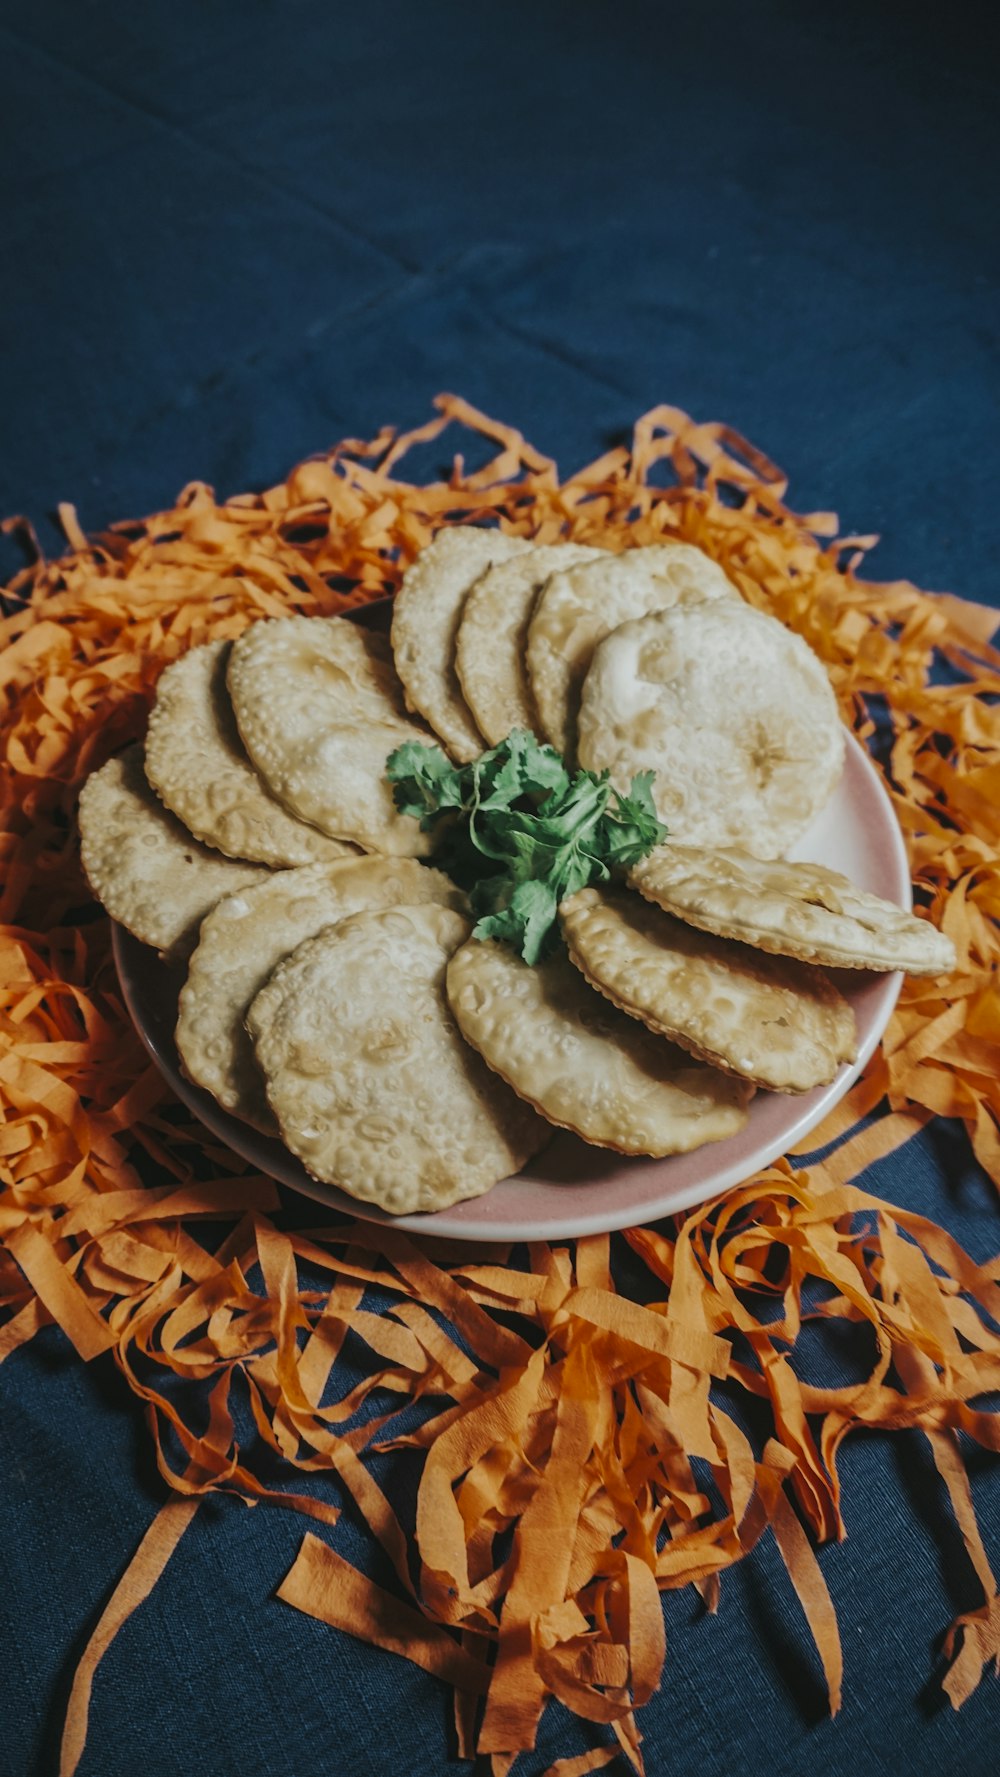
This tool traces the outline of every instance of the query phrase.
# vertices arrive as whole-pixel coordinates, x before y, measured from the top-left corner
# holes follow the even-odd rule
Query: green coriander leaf
[[[523,742],[523,756],[526,779],[525,787],[534,791],[555,793],[566,788],[571,781],[561,756],[551,745],[539,743],[530,731],[513,731]]]
[[[551,885],[538,879],[518,884],[511,899],[510,910],[522,924],[521,956],[525,962],[534,967],[548,946],[550,939],[557,931],[557,901]]]
[[[568,849],[560,861],[559,870],[554,884],[558,902],[562,901],[595,881],[607,881],[610,875],[610,870],[604,861],[576,846]]]
[[[514,729],[504,742],[481,757],[480,808],[507,808],[520,797],[563,788],[569,781],[562,759],[552,747],[540,745],[530,731]]]
[[[598,817],[606,807],[612,791],[606,774],[599,775],[581,770],[550,794],[538,809],[539,816],[546,820],[567,822],[575,828],[582,821]]]
[[[507,907],[503,907],[495,913],[481,917],[473,928],[472,936],[481,942],[491,938],[507,944],[520,953],[522,929],[515,914]]]
[[[388,756],[385,774],[394,787],[394,798],[398,811],[418,818],[425,829],[433,825],[437,814],[448,809],[461,809],[464,803],[463,770],[455,766],[439,746],[408,741]]]
[[[668,828],[658,820],[651,792],[653,772],[644,772],[633,778],[629,795],[614,792],[614,805],[605,824],[602,854],[608,865],[625,869],[636,863],[667,837]]]
[[[525,730],[517,730],[466,766],[454,766],[440,747],[408,742],[389,757],[387,771],[399,810],[416,816],[426,830],[437,827],[440,815],[447,816],[435,848],[434,862],[468,892],[476,919],[475,936],[496,938],[513,946],[532,965],[558,943],[557,911],[561,901],[591,883],[610,880],[613,871],[631,866],[666,837],[667,829],[658,821],[652,796],[652,772],[638,774],[626,795],[612,788],[608,774],[580,770],[571,777],[558,753]]]
[[[536,964],[548,946],[556,930],[557,904],[551,886],[541,881],[533,880],[521,883],[515,888],[507,906],[495,914],[482,917],[474,928],[474,935],[479,939],[493,937],[513,945],[530,966]]]
[[[506,872],[500,871],[490,876],[480,876],[472,886],[469,897],[472,913],[478,918],[504,912],[508,906],[515,886]]]
[[[654,771],[648,770],[633,776],[628,796],[615,790],[616,813],[620,818],[642,825],[647,823],[652,829],[659,826],[652,790]]]

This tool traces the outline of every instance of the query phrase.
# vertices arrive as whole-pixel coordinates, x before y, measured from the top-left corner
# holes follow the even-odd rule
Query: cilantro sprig
[[[652,771],[636,775],[626,796],[611,786],[608,773],[568,772],[559,753],[524,730],[514,730],[503,743],[466,765],[456,766],[439,746],[408,742],[390,755],[386,765],[398,810],[416,817],[424,830],[438,833],[434,861],[469,893],[478,938],[495,938],[510,944],[532,966],[558,942],[557,909],[561,900],[592,883],[609,880],[613,871],[633,865],[667,837],[667,829],[657,818],[651,792]]]

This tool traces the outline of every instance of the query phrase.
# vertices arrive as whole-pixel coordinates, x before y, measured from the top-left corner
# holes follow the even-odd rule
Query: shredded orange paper
[[[962,1119],[979,1162],[1000,1188],[1000,706],[994,611],[902,584],[872,585],[857,577],[868,538],[839,538],[832,514],[793,515],[780,471],[730,430],[660,407],[638,422],[633,440],[561,483],[554,463],[459,399],[440,397],[437,417],[413,434],[347,442],[297,467],[280,487],[220,504],[206,485],[188,486],[174,509],[87,540],[70,506],[60,512],[71,551],[56,563],[37,558],[8,586],[0,670],[3,701],[0,1089],[0,1359],[55,1321],[85,1360],[110,1352],[147,1410],[170,1495],[98,1622],[75,1678],[63,1744],[62,1777],[71,1777],[83,1749],[94,1670],[110,1640],[154,1583],[207,1490],[288,1505],[316,1521],[277,1594],[290,1605],[413,1661],[454,1687],[457,1753],[488,1755],[497,1777],[532,1745],[549,1696],[595,1725],[595,1750],[551,1769],[579,1777],[622,1753],[643,1772],[637,1712],[661,1682],[665,1650],[660,1590],[695,1584],[713,1609],[723,1571],[772,1533],[811,1628],[835,1711],[843,1673],[837,1624],[814,1544],[844,1535],[836,1462],[841,1441],[855,1427],[918,1428],[929,1441],[981,1588],[983,1602],[950,1629],[946,1689],[957,1708],[1000,1654],[1000,1604],[978,1527],[958,1435],[1000,1449],[1000,1417],[978,1403],[1000,1384],[1000,1263],[978,1267],[941,1228],[863,1193],[851,1181],[938,1115]],[[617,1291],[606,1237],[482,1255],[365,1225],[283,1231],[274,1184],[248,1174],[175,1105],[129,1027],[111,968],[107,920],[90,915],[77,857],[74,808],[82,779],[142,729],[159,671],[189,647],[282,612],[331,613],[395,590],[402,570],[442,523],[494,520],[514,535],[621,547],[677,536],[705,548],[752,601],[801,633],[826,663],[846,720],[870,739],[876,698],[893,726],[887,786],[908,844],[919,904],[955,940],[960,966],[950,981],[907,983],[879,1053],[813,1141],[832,1155],[804,1173],[784,1161],[672,1226],[625,1235],[651,1276],[649,1306]],[[869,1324],[877,1360],[865,1381],[822,1389],[803,1381],[797,1360],[804,1325],[834,1319]],[[401,459],[457,422],[496,448],[486,466],[420,487],[400,479]],[[336,1551],[336,1498],[351,1497],[396,1575],[392,1592],[363,1576]],[[422,1462],[415,1525],[401,1523],[365,1457],[392,1448]],[[240,1446],[236,1393],[291,1480],[283,1491],[264,1484]],[[742,1398],[766,1404],[771,1437],[755,1449],[731,1407]],[[348,1333],[370,1354],[366,1374],[344,1381]],[[198,1217],[231,1224],[215,1252],[197,1238]],[[418,1400],[420,1429],[394,1429],[395,1412]],[[935,656],[955,669],[943,684],[930,677]],[[143,1184],[144,1156],[164,1183]]]

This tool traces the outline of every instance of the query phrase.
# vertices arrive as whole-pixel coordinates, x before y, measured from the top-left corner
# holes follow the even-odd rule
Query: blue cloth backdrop
[[[908,0],[742,0],[500,0],[478,9],[452,0],[240,0],[3,0],[0,4],[0,509],[30,513],[51,545],[55,501],[73,499],[87,528],[166,504],[196,476],[227,494],[272,482],[296,459],[337,439],[426,418],[435,392],[450,388],[514,424],[568,468],[595,455],[659,400],[735,424],[789,471],[798,509],[836,508],[852,530],[882,533],[872,571],[998,603],[1000,504],[996,499],[998,8]],[[934,1471],[917,1436],[849,1440],[842,1459],[848,1542],[821,1555],[845,1640],[846,1706],[835,1723],[824,1716],[817,1660],[777,1559],[767,1547],[725,1578],[718,1618],[704,1618],[688,1594],[667,1596],[668,1657],[663,1686],[640,1720],[654,1777],[906,1772],[984,1777],[998,1768],[1000,1685],[990,1679],[956,1716],[933,1684],[940,1633],[976,1593]],[[368,1777],[455,1771],[446,1691],[407,1663],[370,1650],[273,1601],[304,1528],[292,1515],[217,1499],[203,1509],[155,1592],[114,1643],[97,1675],[82,1777],[281,1777],[322,1771]],[[109,1359],[84,1367],[52,1328],[0,1370],[0,1774],[39,1777],[54,1771],[71,1673],[101,1609],[163,1497],[141,1415]],[[981,1260],[997,1251],[1000,1207],[957,1130],[939,1125],[869,1175],[870,1188],[942,1222]],[[590,1730],[554,1707],[517,1777],[591,1744]],[[973,1458],[973,1486],[992,1559],[1000,1563],[1000,1463]],[[365,1541],[345,1513],[346,1552],[364,1563]]]

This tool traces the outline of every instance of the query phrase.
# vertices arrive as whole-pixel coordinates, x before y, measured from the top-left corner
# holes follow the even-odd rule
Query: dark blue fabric
[[[800,508],[836,508],[851,529],[883,533],[873,570],[998,603],[1000,504],[996,501],[998,9],[994,5],[720,0],[715,5],[547,0],[490,6],[301,0],[0,0],[0,380],[0,508],[28,512],[51,542],[55,501],[73,499],[87,527],[164,504],[193,476],[229,493],[275,480],[294,460],[337,439],[426,418],[433,394],[450,387],[518,426],[568,468],[596,454],[658,400],[737,425],[788,469]],[[816,1657],[770,1545],[725,1578],[719,1617],[704,1619],[687,1593],[666,1598],[669,1654],[662,1690],[641,1717],[651,1774],[988,1773],[997,1769],[1000,1687],[988,1679],[960,1716],[943,1707],[932,1683],[940,1632],[976,1598],[965,1557],[919,1439],[860,1437],[842,1457],[848,1542],[822,1555],[846,1647],[846,1707],[836,1723],[824,1718]],[[206,1505],[151,1598],[120,1635],[97,1673],[83,1777],[337,1773],[426,1776],[454,1767],[446,1692],[414,1668],[322,1628],[272,1600],[303,1531],[292,1514],[218,1501]],[[72,1669],[109,1593],[163,1496],[136,1402],[107,1360],[84,1368],[51,1329],[0,1370],[3,1484],[0,1494],[0,1775],[42,1777],[53,1771]],[[942,1125],[872,1172],[871,1187],[942,1222],[982,1260],[997,1251],[998,1208],[959,1131]],[[553,1708],[521,1777],[601,1736]],[[972,1454],[973,1487],[992,1560],[1000,1565],[1000,1464]],[[373,1556],[347,1511],[337,1541],[362,1566]],[[406,1470],[387,1462],[383,1481],[405,1505]]]

